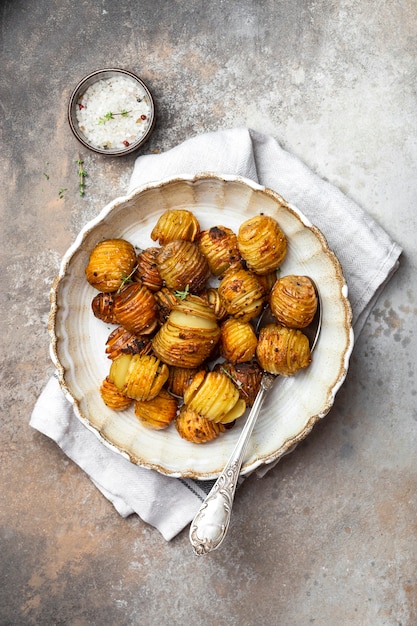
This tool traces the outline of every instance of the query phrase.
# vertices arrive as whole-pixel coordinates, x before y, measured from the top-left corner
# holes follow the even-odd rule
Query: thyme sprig
[[[189,291],[190,289],[189,284],[187,284],[184,291],[180,291],[180,290],[175,291],[175,295],[177,299],[181,300],[185,300],[188,295],[189,295]]]
[[[244,388],[243,385],[242,381],[239,380],[234,377],[226,368],[222,367],[221,366],[221,371],[227,376],[228,376],[238,389],[241,392],[246,396],[248,397],[248,394]]]
[[[123,117],[127,117],[127,115],[132,111],[128,111],[123,109],[122,111],[113,113],[114,112],[107,112],[104,116],[99,118],[98,124],[104,124],[108,121],[114,119],[115,116],[119,115]]]
[[[117,292],[118,295],[126,285],[134,282],[132,278],[133,274],[135,273],[138,268],[138,265],[135,265],[135,266],[132,270],[129,275],[122,275],[122,281]]]
[[[84,162],[81,158],[79,154],[76,162],[78,166],[79,186],[79,194],[80,196],[84,196],[85,192],[85,178],[87,174],[83,167]]]

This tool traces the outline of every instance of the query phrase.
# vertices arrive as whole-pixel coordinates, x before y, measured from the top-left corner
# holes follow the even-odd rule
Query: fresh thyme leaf
[[[104,116],[99,118],[98,123],[99,124],[104,124],[108,121],[114,119],[115,116],[119,115],[126,118],[131,111],[128,111],[124,109],[122,111],[114,113],[112,112],[107,112]]]
[[[122,275],[122,281],[120,286],[117,292],[117,294],[119,294],[126,284],[133,283],[132,277],[135,272],[138,268],[138,265],[135,265],[135,266],[128,276],[124,276],[126,275]]]
[[[232,374],[223,367],[221,367],[221,371],[232,380],[232,381],[239,390],[240,391],[246,396],[248,396],[247,392],[246,391],[243,387],[243,382],[235,378]]]
[[[84,196],[85,192],[85,180],[84,180],[87,175],[86,171],[83,168],[84,161],[81,159],[80,154],[76,162],[78,166],[79,186],[79,194],[80,196]]]
[[[58,193],[59,199],[63,199],[64,198],[64,194],[67,190],[66,188],[62,188],[58,190]]]
[[[184,300],[189,294],[189,285],[187,284],[185,289],[184,291],[180,291],[180,290],[175,291],[175,295],[177,299]]]
[[[49,180],[49,175],[48,174],[44,172],[43,174],[46,179]]]

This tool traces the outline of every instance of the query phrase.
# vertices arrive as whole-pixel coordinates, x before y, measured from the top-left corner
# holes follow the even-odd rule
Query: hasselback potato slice
[[[209,277],[210,273],[207,260],[199,250],[196,244],[188,241],[175,240],[162,247],[157,257],[158,269],[161,276],[166,287],[175,291],[179,291],[183,292],[187,289],[192,293],[197,294],[203,290]]]
[[[138,335],[143,334],[149,334],[153,332],[157,325],[157,315],[156,304],[154,296],[150,290],[139,282],[134,282],[125,287],[116,295],[114,305],[114,312],[119,324],[134,334]]]
[[[263,371],[256,361],[241,363],[232,363],[225,361],[222,363],[217,363],[214,369],[227,374],[231,379],[238,389],[241,399],[243,399],[248,407],[252,406],[260,387]]]
[[[262,309],[264,301],[264,291],[255,274],[244,269],[230,269],[223,277],[218,287],[218,291],[222,304],[229,314],[243,321],[248,321],[259,315]]]
[[[311,361],[311,356],[308,338],[303,334],[301,330],[289,328],[276,324],[270,324],[261,329],[259,336],[257,349],[256,353],[258,361],[262,369],[273,374],[278,375],[289,376],[294,374],[301,369],[307,367]]]
[[[155,292],[162,288],[163,282],[159,272],[156,260],[161,248],[155,247],[150,247],[138,254],[136,268],[134,275],[134,279],[142,282],[150,291]]]
[[[219,276],[231,267],[241,263],[242,259],[238,246],[237,236],[230,228],[222,226],[216,226],[201,232],[198,242],[199,249],[207,259],[211,273],[216,276]]]
[[[224,426],[220,423],[215,423],[200,415],[195,411],[184,405],[181,409],[179,414],[175,421],[175,425],[178,432],[181,437],[186,440],[197,444],[206,443],[213,440],[221,433],[225,430]]]
[[[153,351],[161,360],[169,365],[190,368],[198,367],[207,359],[214,349],[220,336],[220,330],[213,310],[202,298],[192,295],[183,300],[179,300],[171,312],[167,320],[162,326],[152,340]]]
[[[234,318],[229,318],[223,322],[220,328],[221,332],[219,345],[220,351],[220,355],[224,358],[234,363],[249,361],[253,359],[255,355],[257,344],[257,338],[253,326],[248,322],[243,322]]]
[[[174,420],[176,416],[178,407],[178,401],[163,388],[153,399],[145,401],[136,400],[134,409],[136,417],[146,427],[156,430],[160,430],[169,426]]]
[[[179,298],[175,294],[175,292],[171,290],[166,287],[162,287],[161,289],[154,293],[154,295],[157,305],[157,313],[158,319],[161,324],[165,322],[169,316],[170,312],[177,303]]]
[[[129,242],[123,239],[108,239],[98,243],[91,252],[85,272],[87,280],[93,287],[102,292],[109,293],[117,291],[128,277],[134,272],[136,265],[136,253],[133,245]]]
[[[100,394],[105,404],[110,408],[116,411],[124,410],[130,406],[132,402],[132,399],[127,397],[110,379],[111,378],[107,377],[102,383],[100,389]]]
[[[277,280],[270,294],[270,307],[273,314],[280,323],[286,326],[294,328],[306,328],[312,321],[316,312],[318,300],[314,284],[308,276],[287,275]]]
[[[148,336],[137,336],[128,331],[124,327],[119,326],[111,332],[106,342],[106,347],[105,351],[108,357],[113,360],[122,354],[149,354],[152,349],[152,345]]]
[[[284,233],[275,219],[269,216],[263,215],[259,215],[245,221],[240,227],[238,231],[238,244],[240,252],[247,265],[248,269],[260,274],[266,274],[278,268],[285,258],[287,250],[287,240]]]
[[[168,378],[169,372],[167,365],[162,363],[155,356],[149,355],[132,355],[125,379],[123,391],[127,396],[136,400],[152,400],[161,390]]]
[[[219,322],[225,319],[228,315],[227,311],[223,305],[217,288],[209,287],[201,296],[206,300],[213,310],[215,314],[216,318]]]
[[[189,387],[185,390],[184,397],[184,403],[191,409],[208,419],[215,422],[223,422],[238,403],[239,411],[234,415],[233,420],[243,414],[246,408],[245,403],[241,404],[238,389],[233,383],[229,376],[221,372],[206,372],[203,376],[196,377]]]
[[[194,241],[200,231],[200,226],[198,221],[194,214],[187,210],[179,209],[172,209],[164,212],[158,220],[151,233],[151,240],[158,241],[161,246],[176,240],[181,240]]]
[[[178,397],[183,397],[185,390],[190,384],[194,376],[200,371],[199,368],[189,368],[170,366],[169,369],[169,375],[168,380],[166,386],[169,392]]]
[[[91,305],[94,316],[104,322],[113,324],[117,324],[117,319],[114,312],[114,293],[107,293],[99,292],[93,299]]]

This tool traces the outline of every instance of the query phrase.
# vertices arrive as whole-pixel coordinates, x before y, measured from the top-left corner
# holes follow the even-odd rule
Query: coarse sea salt
[[[126,77],[117,77],[99,80],[88,87],[86,91],[78,98],[76,114],[79,128],[90,145],[101,150],[122,150],[139,141],[147,132],[152,120],[152,111],[147,92],[137,83]]]

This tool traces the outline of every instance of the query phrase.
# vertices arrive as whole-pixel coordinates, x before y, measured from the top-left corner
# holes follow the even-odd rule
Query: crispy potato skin
[[[238,233],[238,242],[239,250],[246,263],[249,270],[262,275],[276,270],[282,263],[286,257],[287,249],[287,239],[284,233],[275,219],[269,216],[263,215],[259,215],[245,221],[240,227]]]
[[[133,245],[129,242],[123,239],[108,239],[98,243],[91,252],[88,264],[85,270],[87,281],[100,292],[110,293],[118,290],[126,278],[132,274],[136,265],[136,253]]]

